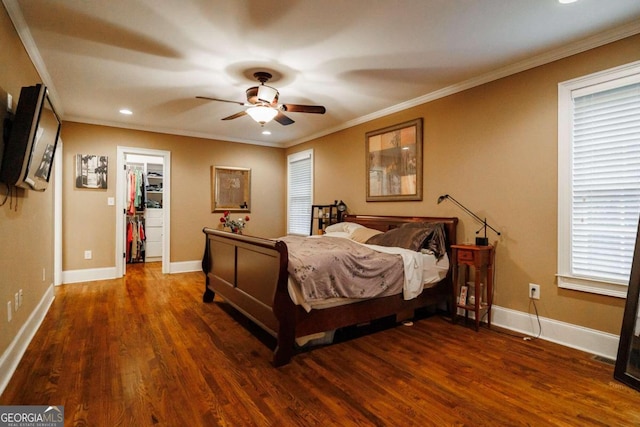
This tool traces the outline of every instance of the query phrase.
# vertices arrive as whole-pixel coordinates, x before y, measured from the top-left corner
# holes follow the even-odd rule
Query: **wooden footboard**
[[[205,252],[203,257],[202,266],[206,276],[206,286],[203,298],[203,302],[212,302],[217,292],[228,303],[276,338],[278,342],[273,361],[276,366],[288,363],[293,353],[295,337],[294,333],[295,323],[291,317],[296,307],[289,296],[287,288],[287,277],[288,251],[284,242],[230,233],[209,228],[203,228],[206,237]]]
[[[443,281],[424,291],[418,298],[406,301],[400,294],[326,309],[306,311],[292,302],[287,287],[288,250],[286,244],[281,241],[234,234],[209,228],[203,228],[206,240],[202,266],[207,279],[203,301],[212,302],[216,293],[223,299],[277,339],[277,346],[274,352],[273,363],[277,367],[289,362],[294,353],[295,338],[370,321],[384,317],[417,309],[445,301],[453,311],[452,296],[451,271]],[[456,242],[457,218],[359,216],[349,215],[344,221],[356,222],[368,227],[386,231],[407,222],[444,222],[449,245]]]

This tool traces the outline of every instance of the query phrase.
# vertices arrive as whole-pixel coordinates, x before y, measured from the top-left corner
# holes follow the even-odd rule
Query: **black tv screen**
[[[47,187],[53,165],[53,160],[59,136],[61,122],[50,101],[46,87],[40,83],[36,85],[22,88],[9,138],[5,147],[0,170],[0,181],[13,185],[38,191],[44,191]]]

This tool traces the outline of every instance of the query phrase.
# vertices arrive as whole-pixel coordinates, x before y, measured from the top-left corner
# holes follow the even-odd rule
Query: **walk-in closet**
[[[125,163],[126,173],[126,229],[125,233],[126,251],[125,258],[127,263],[152,262],[162,261],[163,247],[163,199],[164,159],[160,157],[132,154],[127,154]]]

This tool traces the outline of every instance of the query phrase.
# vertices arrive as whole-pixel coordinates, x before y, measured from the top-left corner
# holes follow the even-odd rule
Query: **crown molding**
[[[640,22],[632,22],[625,25],[608,30],[550,51],[497,69],[467,80],[430,93],[352,120],[335,127],[326,130],[285,144],[286,147],[290,147],[376,119],[442,98],[524,71],[562,59],[629,37],[640,33]]]
[[[51,77],[36,45],[19,6],[18,0],[2,0],[4,6],[24,46],[26,51],[44,84],[47,88],[50,100],[58,114],[63,118],[64,114],[63,107],[54,85]]]
[[[280,148],[284,148],[281,143],[277,143],[254,140],[243,140],[221,135],[213,135],[209,133],[199,132],[194,132],[177,129],[164,128],[151,126],[144,126],[119,122],[114,122],[90,119],[71,115],[63,117],[63,122],[72,122],[93,125],[126,129],[164,134],[214,140],[222,142],[230,142],[271,147]]]
[[[64,120],[83,123],[177,135],[281,148],[287,148],[374,120],[383,117],[454,94],[527,70],[543,65],[617,41],[640,33],[640,22],[634,22],[608,30],[539,55],[497,69],[470,79],[372,113],[343,123],[337,126],[294,140],[278,143],[250,140],[240,140],[221,135],[217,135],[173,129],[137,126],[120,123],[91,120],[79,117],[66,117],[52,79],[49,74],[20,9],[18,0],[1,0],[5,7],[27,52],[44,83],[48,88],[50,98],[56,110]]]

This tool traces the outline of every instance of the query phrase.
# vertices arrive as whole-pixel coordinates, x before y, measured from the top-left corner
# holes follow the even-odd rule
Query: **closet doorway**
[[[116,277],[126,275],[127,262],[162,262],[162,273],[170,273],[170,151],[117,146],[116,228]]]

